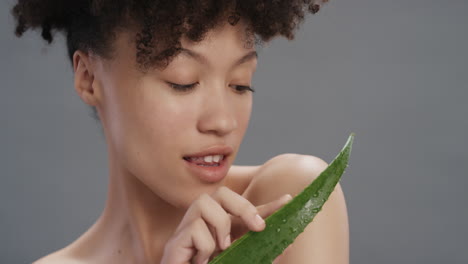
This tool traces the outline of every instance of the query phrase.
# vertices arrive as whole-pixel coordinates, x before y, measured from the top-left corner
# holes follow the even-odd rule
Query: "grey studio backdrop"
[[[351,263],[387,264],[402,263],[468,263],[468,193],[467,153],[468,145],[468,70],[468,0],[431,0],[395,1],[357,0],[345,1],[331,0],[317,15],[309,15],[292,42],[279,38],[260,50],[259,65],[254,81],[256,89],[251,122],[235,164],[259,165],[277,154],[291,152],[319,156],[329,163],[341,148],[350,132],[356,132],[356,137],[349,168],[341,180],[347,203],[350,223]],[[96,220],[104,206],[107,184],[107,164],[105,143],[88,109],[73,91],[73,73],[66,56],[64,37],[58,37],[51,47],[39,38],[40,32],[28,32],[18,40],[13,33],[13,20],[9,13],[13,0],[1,2],[0,23],[1,37],[0,154],[1,181],[0,189],[0,263],[29,263],[72,242]]]

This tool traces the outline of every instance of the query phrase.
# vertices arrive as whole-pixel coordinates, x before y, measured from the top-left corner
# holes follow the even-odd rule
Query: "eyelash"
[[[188,84],[189,85],[184,85],[173,83],[168,82],[169,86],[174,89],[181,92],[190,90],[194,88],[198,83]],[[233,85],[236,87],[236,90],[236,91],[240,93],[244,93],[247,91],[255,92],[254,88],[250,86],[238,85]],[[237,88],[242,88],[239,90]]]

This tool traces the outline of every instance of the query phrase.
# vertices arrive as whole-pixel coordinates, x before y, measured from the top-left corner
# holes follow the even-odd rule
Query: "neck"
[[[119,164],[109,151],[109,186],[105,208],[102,214],[90,230],[81,237],[79,256],[99,260],[95,263],[159,263],[166,243],[177,227],[185,213],[186,209],[174,207],[158,196],[138,179]]]

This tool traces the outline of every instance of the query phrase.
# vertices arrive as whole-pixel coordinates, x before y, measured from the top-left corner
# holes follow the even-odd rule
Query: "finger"
[[[292,196],[290,194],[286,194],[275,200],[266,204],[258,206],[257,207],[259,214],[262,218],[266,218],[279,209],[291,200],[292,200]]]
[[[283,206],[292,199],[292,195],[286,194],[275,200],[263,205],[257,206],[257,210],[259,214],[262,218],[266,218],[273,213]],[[248,231],[248,229],[245,225],[242,220],[237,217],[231,217],[231,230],[232,240],[234,241]]]
[[[207,260],[215,248],[215,242],[205,222],[200,218],[199,218],[183,229],[173,239],[168,242],[165,248],[174,249],[170,253],[165,250],[162,263],[186,263],[190,262],[196,264],[202,264]]]
[[[257,208],[245,198],[226,187],[222,186],[212,196],[226,211],[235,216],[239,216],[250,229],[256,231],[262,231],[265,227],[265,222],[258,213]]]
[[[216,248],[215,250],[219,249],[218,248],[218,240],[220,240],[216,237],[218,237],[217,232],[215,227],[211,225],[207,225],[213,238],[215,238],[216,244]]]
[[[180,228],[183,228],[184,226],[201,217],[208,225],[209,229],[213,235],[218,246],[223,249],[227,248],[230,244],[231,218],[221,206],[220,204],[207,194],[202,194],[191,206],[188,210],[186,214],[179,225]]]
[[[206,224],[203,220],[199,218],[192,223],[191,232],[191,239],[193,242],[193,246],[197,249],[197,254],[194,258],[196,264],[203,264],[209,260],[211,254],[214,252],[216,244],[211,233]]]
[[[211,255],[209,261],[213,260],[216,256],[220,254],[223,250],[219,249],[215,249],[215,250]]]
[[[180,233],[178,237],[177,236],[172,238],[165,244],[163,256],[161,260],[161,264],[176,263],[188,263],[192,258],[195,255],[196,251],[192,245],[188,246],[179,246],[181,243],[186,244],[191,244],[191,238],[189,234],[185,233]]]

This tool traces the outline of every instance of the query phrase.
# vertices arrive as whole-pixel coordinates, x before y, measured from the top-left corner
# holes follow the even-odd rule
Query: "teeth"
[[[214,162],[218,163],[221,159],[222,161],[223,155],[209,155],[211,156],[207,156],[203,157],[204,162]]]
[[[205,162],[212,162],[213,160],[213,156],[205,156],[204,159]]]
[[[203,162],[208,163],[218,163],[222,161],[224,157],[224,155],[207,155],[209,156],[199,157],[189,157],[186,159],[192,162],[201,163]]]

